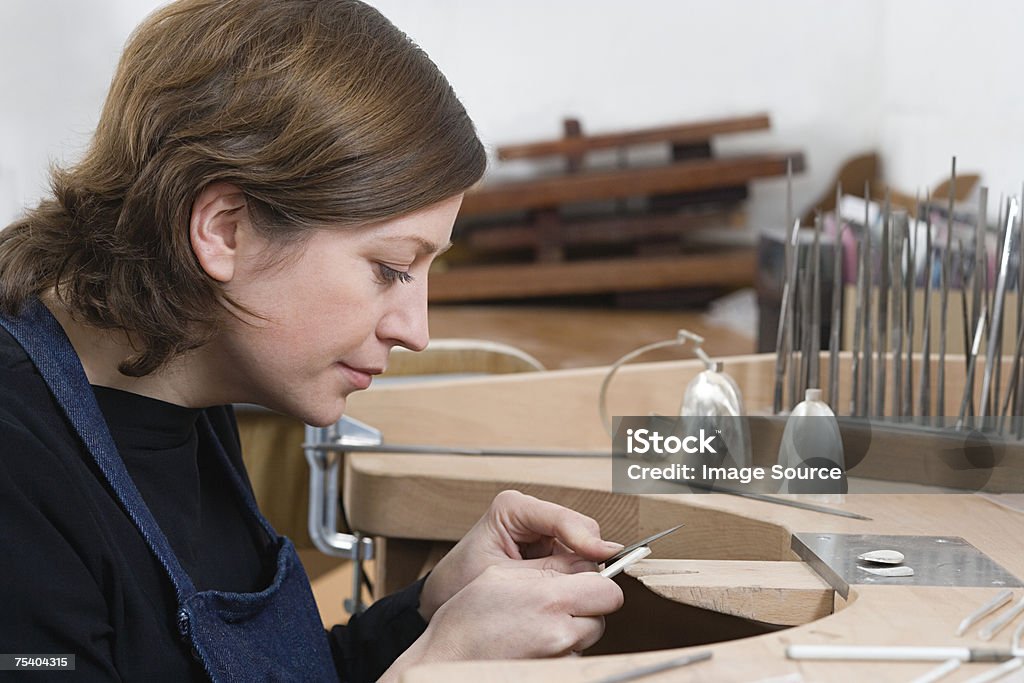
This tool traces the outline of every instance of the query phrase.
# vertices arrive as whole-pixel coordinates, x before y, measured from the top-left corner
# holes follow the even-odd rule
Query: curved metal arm
[[[343,451],[319,449],[315,447],[325,443],[344,445],[348,443],[370,444],[374,438],[380,443],[380,431],[345,417],[337,423],[327,428],[305,427],[305,455],[310,467],[310,488],[308,526],[310,537],[317,549],[326,555],[353,560],[353,574],[352,597],[344,601],[345,609],[353,615],[362,611],[362,560],[373,558],[373,541],[358,533],[348,534],[337,531],[337,517],[340,503],[339,490],[339,471],[343,458]]]
[[[311,539],[319,551],[331,556],[352,559],[371,559],[373,555],[373,540],[352,534],[342,533],[337,530],[337,520],[339,501],[339,471],[344,453],[319,450],[310,446],[326,443],[344,443],[344,425],[340,423],[323,429],[306,425],[305,440],[307,447],[303,450],[310,467],[310,490],[308,528]]]

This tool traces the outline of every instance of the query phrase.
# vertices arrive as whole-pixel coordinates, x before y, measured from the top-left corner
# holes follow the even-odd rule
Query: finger
[[[623,605],[623,596],[621,588],[612,580],[595,573],[578,573],[576,574],[565,574],[555,577],[566,610],[572,615],[578,617],[600,616],[614,612]]]
[[[599,526],[595,520],[565,507],[516,492],[502,492],[496,500],[494,509],[504,527],[517,543],[533,543],[546,536],[556,538],[579,555],[597,561],[606,559],[622,548],[621,544],[602,541]]]
[[[577,652],[583,651],[591,647],[597,643],[603,635],[605,628],[605,619],[601,616],[593,616],[589,617],[573,617],[571,626],[576,636],[576,644],[572,649]]]
[[[545,537],[534,543],[521,545],[521,553],[523,557],[529,559],[546,557],[551,555],[564,554],[575,554],[574,551],[556,538]]]
[[[552,571],[562,574],[574,574],[586,572],[598,572],[597,563],[574,554],[557,554],[546,557],[520,561],[515,564],[519,566]]]

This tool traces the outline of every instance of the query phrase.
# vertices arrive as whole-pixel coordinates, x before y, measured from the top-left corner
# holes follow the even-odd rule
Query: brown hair
[[[125,48],[90,148],[76,167],[52,170],[53,196],[0,233],[0,309],[15,315],[29,299],[55,288],[59,299],[81,320],[96,327],[126,331],[138,351],[119,368],[125,375],[142,376],[159,368],[170,359],[209,340],[230,303],[197,263],[189,241],[191,205],[203,187],[218,181],[234,183],[247,195],[250,212],[265,235],[282,241],[299,238],[313,227],[359,225],[417,211],[467,189],[482,176],[486,158],[471,121],[444,77],[421,49],[373,8],[355,0],[183,0],[157,11],[138,27]]]

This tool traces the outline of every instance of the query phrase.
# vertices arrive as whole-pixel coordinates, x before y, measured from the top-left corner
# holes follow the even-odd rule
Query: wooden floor
[[[674,338],[678,329],[683,328],[705,337],[705,348],[712,356],[727,356],[751,353],[755,350],[756,321],[751,321],[749,335],[710,321],[705,313],[699,310],[669,311],[628,310],[604,308],[494,306],[432,306],[430,310],[430,329],[432,338],[453,337],[478,338],[510,344],[534,356],[548,369],[561,369],[611,364],[625,354],[645,344]],[[643,356],[639,361],[693,357],[686,349],[668,349]]]

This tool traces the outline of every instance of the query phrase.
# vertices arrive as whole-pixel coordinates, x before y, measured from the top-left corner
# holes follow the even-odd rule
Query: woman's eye
[[[414,280],[414,276],[410,273],[392,268],[382,263],[377,264],[379,277],[383,283],[390,284],[396,282],[400,282],[404,284],[410,283]]]

